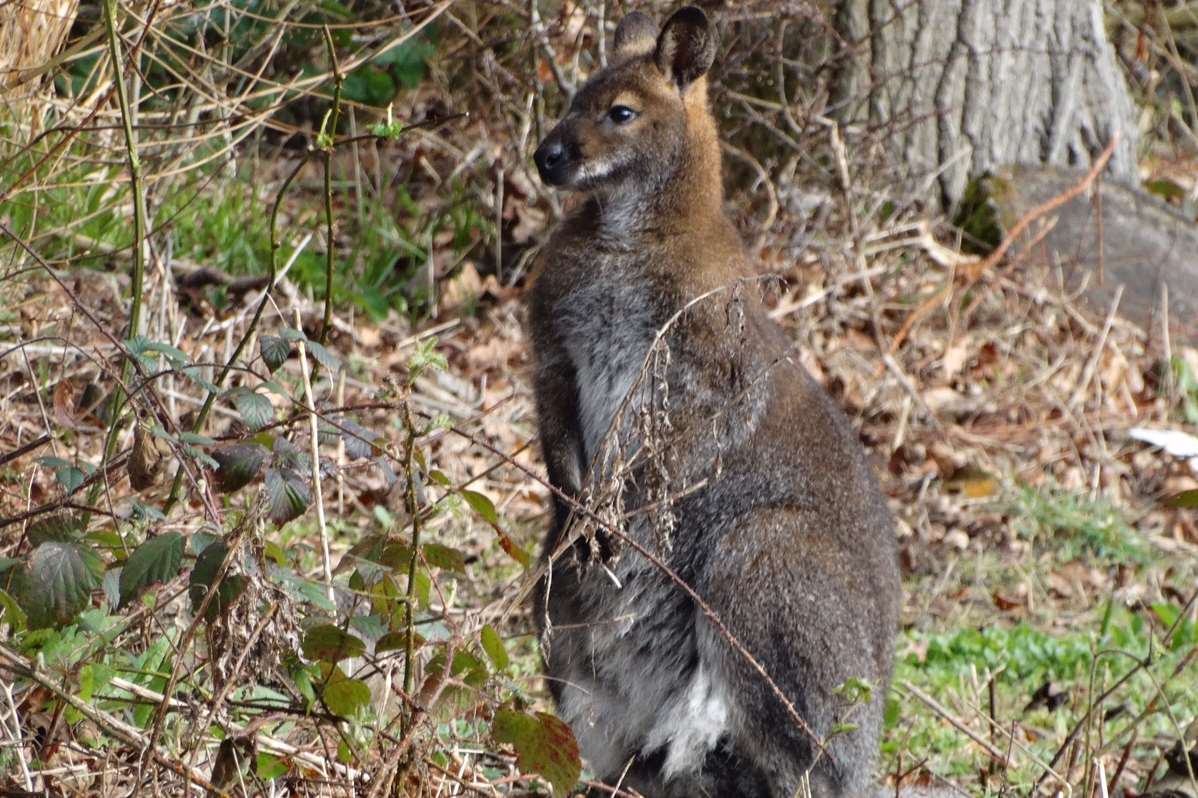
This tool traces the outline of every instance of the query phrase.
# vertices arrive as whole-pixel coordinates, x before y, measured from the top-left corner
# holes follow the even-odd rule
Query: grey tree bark
[[[1138,139],[1135,108],[1105,32],[1100,0],[840,0],[836,28],[856,52],[841,69],[833,95],[840,122],[866,126],[879,134],[878,140],[891,163],[903,164],[914,186],[934,177],[946,208],[959,202],[970,178],[1003,164],[1041,164],[1086,167],[1116,133],[1121,137],[1106,175],[1135,184]]]

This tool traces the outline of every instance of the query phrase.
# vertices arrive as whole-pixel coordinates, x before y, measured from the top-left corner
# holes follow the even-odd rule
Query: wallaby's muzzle
[[[534,154],[534,161],[543,182],[549,186],[560,187],[568,184],[576,171],[579,158],[577,146],[571,143],[563,133],[561,123],[542,141]]]

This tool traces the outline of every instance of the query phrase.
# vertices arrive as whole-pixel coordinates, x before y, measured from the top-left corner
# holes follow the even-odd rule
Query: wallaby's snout
[[[559,187],[567,184],[578,160],[578,146],[570,141],[561,123],[541,142],[534,154],[534,161],[541,179],[548,186]]]

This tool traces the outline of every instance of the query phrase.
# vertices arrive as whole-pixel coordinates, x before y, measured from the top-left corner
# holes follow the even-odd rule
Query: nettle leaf
[[[421,547],[425,558],[431,566],[463,574],[465,573],[465,557],[460,551],[440,544],[429,543]]]
[[[301,647],[305,657],[311,660],[321,660],[332,664],[344,659],[361,656],[365,651],[365,643],[360,639],[331,624],[322,624],[307,630]]]
[[[120,606],[124,606],[143,589],[154,583],[167,581],[179,573],[185,541],[184,536],[177,532],[167,532],[146,541],[131,554],[121,570],[119,584]]]
[[[92,550],[76,543],[48,541],[35,548],[18,580],[17,599],[28,617],[29,627],[36,628],[67,625],[90,601],[91,594],[100,584],[104,570],[102,561]]]
[[[252,443],[226,446],[212,451],[211,456],[220,465],[213,474],[214,487],[220,492],[229,493],[237,491],[255,479],[267,457],[268,451],[260,445]]]
[[[291,347],[287,340],[280,336],[263,335],[259,340],[260,353],[264,363],[272,373],[282,366],[291,354]]]
[[[524,772],[536,773],[550,782],[556,796],[565,796],[576,783],[581,773],[581,763],[578,745],[568,725],[556,717],[544,712],[528,713],[506,709],[497,711],[492,722],[492,733],[497,742],[511,744],[516,751],[518,768]]]
[[[306,480],[291,470],[267,469],[265,480],[270,506],[270,517],[277,524],[282,525],[302,515],[310,504],[311,492]]]
[[[199,555],[189,578],[189,596],[193,613],[198,611],[211,587],[228,551],[227,545],[220,539],[209,544]],[[209,604],[204,620],[211,622],[229,609],[243,593],[248,584],[248,579],[243,575],[227,573],[217,589],[217,594]]]
[[[275,418],[273,405],[267,397],[242,385],[232,389],[226,393],[226,398],[231,399],[242,420],[247,426],[256,431],[273,422]]]
[[[510,659],[507,653],[502,639],[492,625],[488,624],[483,627],[480,635],[482,648],[497,670],[501,671],[506,669],[510,663]]]
[[[85,525],[84,519],[74,513],[66,512],[61,512],[42,517],[28,526],[26,535],[30,543],[35,547],[50,541],[68,543],[77,541],[83,532]]]
[[[335,372],[339,370],[341,366],[341,362],[338,356],[316,341],[306,340],[304,345],[312,357],[331,372]]]
[[[473,511],[489,524],[497,526],[499,522],[498,514],[494,505],[489,498],[482,494],[474,491],[463,489],[459,493]]]

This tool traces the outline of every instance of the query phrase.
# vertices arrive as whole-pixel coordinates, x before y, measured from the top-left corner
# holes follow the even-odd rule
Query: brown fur
[[[648,18],[633,13],[619,25],[612,64],[582,87],[565,117],[536,151],[537,166],[546,182],[587,196],[546,245],[528,300],[541,443],[552,484],[587,507],[581,515],[557,500],[543,555],[551,566],[534,599],[550,685],[589,762],[603,781],[631,786],[647,795],[791,797],[807,778],[818,796],[863,795],[872,779],[900,596],[892,521],[848,420],[791,356],[791,344],[764,311],[742,243],[724,213],[719,143],[704,76],[715,54],[715,32],[701,11],[688,7],[677,11],[654,39]],[[647,550],[686,582],[763,667],[822,740],[844,719],[859,727],[826,740],[825,757],[759,675],[687,594],[636,549]],[[875,685],[873,702],[851,708],[834,690],[852,677]],[[604,531],[595,516],[617,525],[617,535]]]

